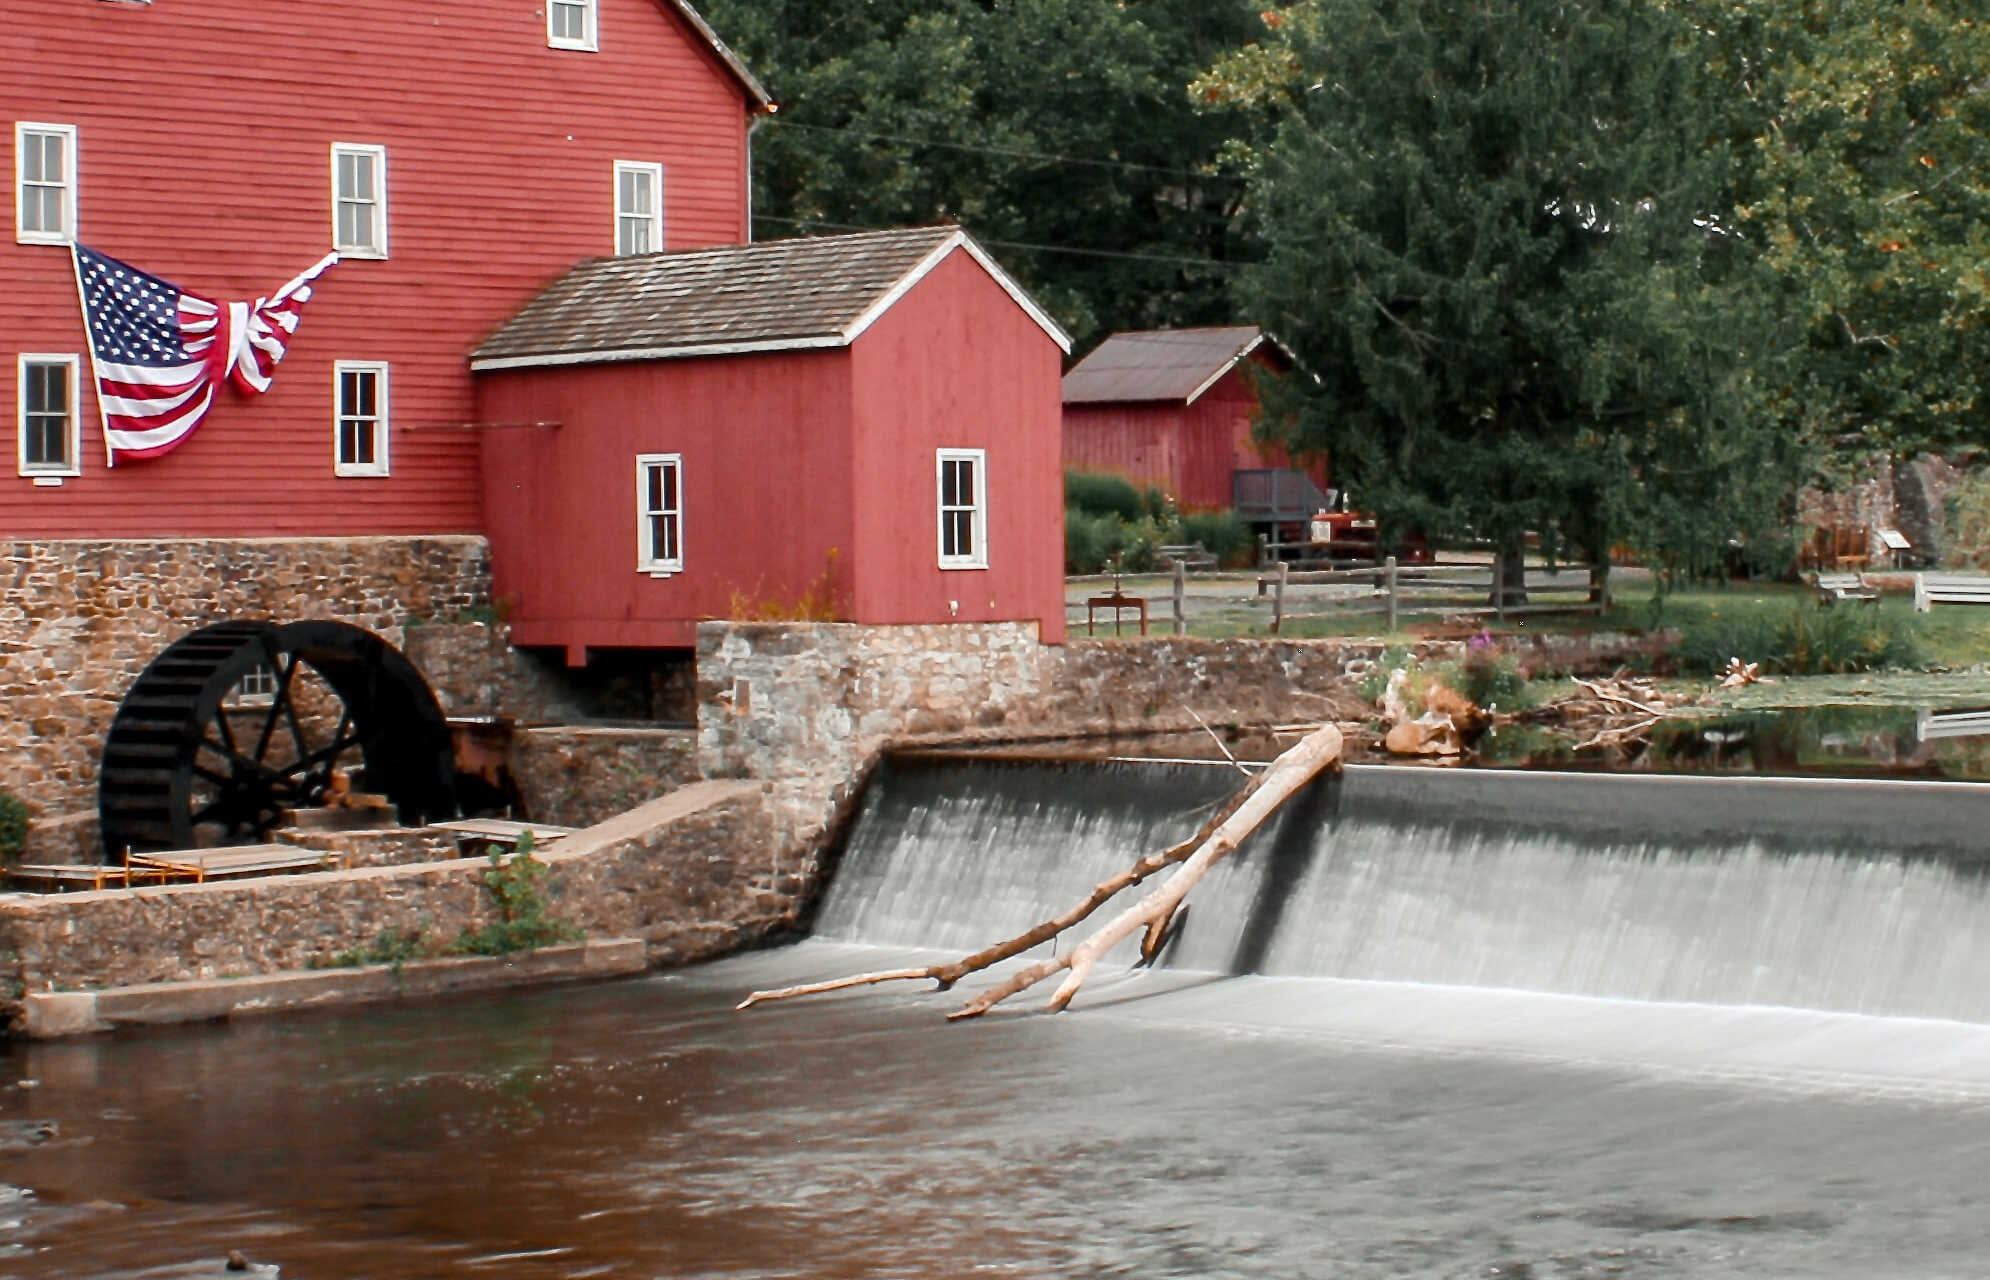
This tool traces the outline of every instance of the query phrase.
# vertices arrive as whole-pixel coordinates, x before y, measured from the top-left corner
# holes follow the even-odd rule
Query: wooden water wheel
[[[452,815],[455,809],[450,734],[441,710],[420,672],[394,647],[364,628],[331,621],[272,622],[256,620],[213,624],[175,640],[148,665],[125,696],[106,736],[99,782],[99,809],[105,855],[114,862],[126,853],[260,842],[286,809],[319,804],[338,770],[394,803],[404,824]]]

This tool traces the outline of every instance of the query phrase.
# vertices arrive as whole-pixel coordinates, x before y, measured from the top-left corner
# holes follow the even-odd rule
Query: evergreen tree
[[[1250,197],[1269,256],[1239,290],[1248,313],[1294,349],[1300,371],[1269,391],[1266,431],[1298,450],[1328,450],[1340,480],[1392,530],[1488,538],[1514,555],[1527,531],[1592,557],[1628,540],[1679,566],[1709,566],[1734,542],[1771,531],[1801,455],[1801,441],[1753,415],[1752,361],[1774,337],[1746,280],[1748,254],[1722,214],[1734,174],[1720,90],[1709,93],[1703,33],[1646,0],[1310,0],[1265,13],[1265,38],[1225,59],[1195,86],[1200,101],[1279,116],[1276,140],[1257,156]]]

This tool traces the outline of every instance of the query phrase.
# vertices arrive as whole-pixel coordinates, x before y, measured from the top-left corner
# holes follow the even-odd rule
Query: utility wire
[[[1085,166],[1160,174],[1193,181],[1247,181],[1241,174],[1205,174],[1179,168],[1011,148],[972,145],[855,129],[850,127],[809,124],[776,115],[770,119],[777,127],[843,135],[867,140],[892,142],[962,152]]]
[[[976,240],[983,245],[1032,252],[1072,255],[1180,266],[1237,271],[1256,264],[1200,258],[1178,257],[990,239],[977,235]],[[851,231],[870,231],[899,229],[846,223],[812,218],[795,218],[762,213],[753,213],[754,220],[778,223],[805,228],[815,227]]]

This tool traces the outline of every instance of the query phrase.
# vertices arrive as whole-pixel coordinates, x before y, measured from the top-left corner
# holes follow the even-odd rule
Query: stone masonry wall
[[[488,547],[480,536],[334,538],[0,542],[0,788],[17,794],[39,819],[92,810],[102,737],[123,694],[146,664],[171,641],[196,627],[228,618],[330,618],[368,627],[398,645],[409,616],[444,617],[489,605]],[[53,856],[74,857],[75,835],[66,832]]]
[[[494,920],[492,897],[484,885],[485,861],[468,859],[207,884],[0,898],[0,984],[27,991],[92,988],[303,969],[337,953],[366,947],[387,930],[417,930],[440,940]],[[642,937],[654,964],[712,957],[765,936],[793,918],[800,879],[777,869],[764,797],[757,783],[703,783],[650,803],[542,850],[553,914],[599,937]]]
[[[572,826],[589,826],[655,797],[699,780],[696,733],[682,729],[547,726],[516,731],[512,740],[509,765],[526,813],[532,820]]]

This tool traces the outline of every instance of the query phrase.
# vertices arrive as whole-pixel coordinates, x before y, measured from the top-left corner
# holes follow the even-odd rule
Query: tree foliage
[[[705,0],[701,7],[782,102],[781,112],[754,140],[755,236],[775,239],[807,231],[959,221],[993,249],[1082,343],[1109,329],[1221,322],[1229,316],[1227,264],[1248,251],[1237,232],[1244,183],[1219,157],[1242,123],[1227,112],[1198,111],[1184,92],[1192,75],[1251,31],[1252,8],[1239,0]]]
[[[1757,256],[1758,286],[1773,301],[1789,335],[1764,408],[1793,428],[1900,453],[1990,442],[1986,254],[1990,191],[1990,26],[1976,0],[1678,0],[1677,10],[1708,34],[1709,69],[1726,95],[1732,134],[1743,148],[1733,199],[1732,226]]]
[[[1244,277],[1243,304],[1296,352],[1301,370],[1272,394],[1268,427],[1295,450],[1328,449],[1350,490],[1394,528],[1485,537],[1511,549],[1528,530],[1593,554],[1629,536],[1682,563],[1705,562],[1775,507],[1773,478],[1790,474],[1791,449],[1747,414],[1751,298],[1736,286],[1745,263],[1715,217],[1731,177],[1729,148],[1712,144],[1693,29],[1643,0],[1315,0],[1266,13],[1267,37],[1196,83],[1200,98],[1278,112],[1283,120],[1256,162],[1251,196],[1269,259]]]

